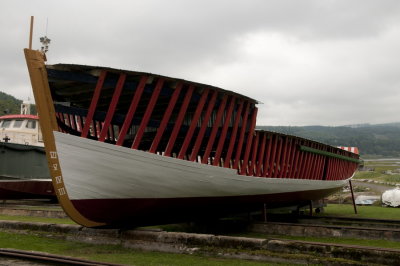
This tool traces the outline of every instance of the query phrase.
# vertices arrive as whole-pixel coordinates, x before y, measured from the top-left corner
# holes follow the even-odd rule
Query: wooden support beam
[[[96,108],[100,95],[107,72],[104,70],[102,70],[98,79],[91,102],[85,122],[84,127],[81,133],[81,137],[82,137],[86,138],[91,125]]]
[[[148,76],[142,76],[138,85],[135,92],[129,108],[127,114],[126,114],[124,122],[120,131],[119,134],[116,145],[120,146],[123,145],[124,139],[130,127],[135,113],[140,100],[148,78]]]
[[[207,164],[208,163],[208,159],[212,150],[216,135],[222,118],[222,116],[225,110],[225,106],[227,101],[228,95],[224,95],[217,112],[216,118],[207,144],[205,152],[203,156],[202,161],[203,164]]]
[[[269,177],[278,177],[278,173],[280,165],[280,162],[279,164],[281,157],[283,143],[284,141],[282,136],[278,136],[278,143],[277,143],[275,161],[274,159],[273,164],[271,170],[271,176]]]
[[[189,103],[191,99],[194,89],[194,85],[190,85],[185,95],[185,97],[181,107],[172,132],[165,151],[164,155],[167,156],[171,156],[171,153],[173,148],[175,144],[176,139],[181,128],[182,123]]]
[[[156,153],[158,146],[159,143],[167,125],[174,108],[180,93],[183,86],[183,82],[179,82],[172,95],[170,101],[166,110],[165,111],[163,118],[160,123],[160,126],[158,127],[156,135],[154,139],[150,148],[150,152],[152,153]]]
[[[126,79],[126,74],[122,73],[120,76],[115,89],[113,95],[111,102],[109,106],[105,120],[100,134],[99,141],[104,142],[112,119],[114,115],[116,107]]]
[[[247,127],[248,115],[250,108],[250,102],[246,102],[246,106],[245,111],[243,115],[241,128],[238,143],[237,148],[235,152],[236,152],[235,161],[234,159],[233,169],[238,169],[239,165],[239,162],[241,158],[241,153],[243,145],[245,132]]]
[[[255,107],[254,106],[250,124],[250,126],[247,139],[246,146],[245,154],[243,160],[242,168],[241,169],[241,173],[242,175],[246,174],[246,170],[248,162],[250,151],[251,146],[253,138],[253,134],[255,129],[256,119],[258,109]]]
[[[233,149],[235,146],[236,139],[238,128],[239,123],[240,121],[244,103],[244,100],[240,100],[239,106],[234,120],[234,125],[232,131],[228,148],[224,162],[224,167],[229,168],[230,168],[231,157],[232,155]]]
[[[196,110],[192,118],[192,120],[188,131],[186,135],[178,156],[179,159],[183,159],[185,155],[191,140],[194,132],[197,126],[197,124],[202,112],[209,93],[210,89],[206,88],[203,92],[201,97],[196,108]]]
[[[264,157],[263,172],[262,171],[261,176],[266,177],[268,173],[269,170],[270,172],[270,159],[272,147],[273,139],[274,134],[270,134],[268,140],[268,149],[267,147],[265,158]]]
[[[219,165],[222,152],[224,146],[227,133],[230,122],[233,112],[236,100],[236,99],[233,95],[230,100],[229,107],[228,107],[224,123],[219,139],[217,147],[215,154],[215,159],[214,157],[213,165],[215,166]]]
[[[275,158],[277,149],[280,136],[274,134],[274,141],[272,145],[272,154],[270,158],[268,158],[269,161],[268,166],[268,170],[265,174],[265,177],[272,177],[272,176],[274,169]],[[272,142],[272,136],[271,138],[271,144]]]
[[[131,147],[133,149],[139,149],[139,146],[145,130],[146,128],[156,103],[161,90],[164,83],[164,79],[160,78],[157,83],[151,97],[144,114],[138,130],[135,137]]]
[[[260,145],[260,151],[258,155],[258,163],[256,166],[256,171],[255,176],[261,176],[261,170],[263,165],[264,159],[265,154],[266,140],[267,135],[266,132],[260,132],[262,135],[262,139]]]
[[[202,124],[197,136],[195,143],[190,156],[190,161],[195,161],[196,159],[204,137],[204,135],[208,126],[208,123],[215,105],[216,100],[218,93],[217,91],[213,90],[212,93],[213,93],[211,99],[208,104],[205,114],[203,118]]]
[[[248,168],[247,175],[253,176],[256,175],[255,167],[256,165],[256,161],[257,155],[259,151],[259,146],[258,144],[260,136],[259,137],[260,133],[261,132],[257,131],[252,134],[254,134],[252,142],[253,142],[252,147],[250,154],[252,155],[249,162],[248,163]]]

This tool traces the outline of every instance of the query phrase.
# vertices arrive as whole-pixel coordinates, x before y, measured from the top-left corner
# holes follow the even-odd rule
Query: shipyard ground
[[[400,245],[388,248],[379,247],[379,239],[386,239],[387,242],[400,243],[400,221],[384,223],[382,221],[358,220],[359,221],[328,218],[322,219],[305,217],[294,223],[287,221],[254,222],[247,224],[242,221],[234,221],[230,220],[220,221],[218,225],[209,226],[189,225],[171,225],[160,227],[139,228],[135,230],[91,229],[81,227],[68,220],[65,215],[57,205],[51,204],[45,207],[22,204],[11,204],[0,208],[0,214],[10,220],[1,220],[0,225],[0,233],[20,235],[32,235],[51,240],[64,240],[74,243],[85,243],[93,246],[108,245],[123,249],[150,254],[155,253],[157,257],[161,254],[186,254],[185,256],[208,259],[217,260],[217,265],[227,265],[231,263],[224,264],[224,260],[234,260],[236,265],[259,265],[257,263],[282,264],[365,265],[394,265],[400,258]],[[358,244],[351,244],[331,243],[328,237],[335,238],[363,239],[367,241],[377,241],[375,245],[369,247]],[[158,263],[164,265],[184,265],[183,259],[179,258],[174,262]],[[303,241],[310,236],[328,239],[323,244],[321,240]],[[136,261],[129,261],[124,260],[123,264],[142,265]],[[35,217],[43,222],[33,222],[29,220]],[[113,263],[122,263],[116,259]],[[25,222],[19,221],[26,217]],[[181,232],[171,232],[176,229]],[[95,247],[91,252],[96,253]]]

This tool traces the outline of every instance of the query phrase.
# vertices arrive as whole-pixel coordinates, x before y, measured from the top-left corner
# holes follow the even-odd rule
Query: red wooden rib
[[[289,146],[288,141],[289,141],[288,136],[285,136],[284,144],[283,153],[282,157],[280,161],[280,171],[278,177],[281,178],[285,175],[286,163],[286,158]]]
[[[230,102],[226,115],[224,123],[222,130],[217,147],[213,164],[213,165],[218,166],[220,161],[222,150],[223,149],[227,133],[228,128],[230,123],[231,117],[233,113],[234,108],[236,99],[234,96],[232,96]]]
[[[279,147],[277,147],[277,156],[275,158],[274,164],[272,168],[273,172],[272,174],[271,172],[271,177],[278,177],[278,172],[280,169],[280,163],[279,163],[281,158],[282,148],[284,140],[283,139],[281,135],[279,138]]]
[[[322,156],[317,154],[316,157],[314,169],[314,179],[320,180],[319,169],[320,171],[320,164],[321,158]],[[317,144],[317,148],[320,150],[322,150],[322,148],[320,144]]]
[[[185,97],[181,107],[179,113],[169,140],[164,154],[166,156],[171,156],[171,153],[176,139],[181,127],[187,108],[192,96],[194,90],[194,86],[190,85],[185,95]]]
[[[304,179],[304,173],[307,166],[307,161],[309,153],[307,152],[301,151],[301,162],[299,166],[298,178],[300,179]],[[304,141],[303,144],[305,146],[309,146],[309,145],[308,141]]]
[[[288,173],[287,178],[292,178],[293,173],[295,168],[294,161],[295,163],[296,150],[297,142],[298,142],[297,138],[295,138],[292,140],[291,149],[291,156],[290,160],[288,164]]]
[[[73,130],[76,130],[76,126],[75,117],[74,115],[68,115],[70,125]]]
[[[126,74],[122,73],[119,78],[115,89],[113,95],[111,102],[109,106],[103,126],[100,134],[99,141],[104,142],[107,133],[109,129],[109,126],[114,115],[116,107],[126,79]]]
[[[164,83],[164,79],[160,78],[157,83],[154,90],[153,91],[151,98],[147,106],[146,110],[144,114],[138,130],[131,147],[133,149],[138,149],[145,130],[149,121],[155,105],[156,103],[161,90]]]
[[[239,123],[241,116],[241,115],[243,108],[244,102],[242,99],[239,104],[239,105],[238,109],[236,113],[235,120],[231,135],[228,150],[225,159],[224,163],[224,167],[229,168],[230,168],[231,157],[232,155],[233,149],[235,145],[236,137]]]
[[[131,125],[132,120],[135,113],[145,86],[148,78],[147,76],[142,76],[134,94],[133,98],[127,113],[123,124],[118,136],[118,139],[116,145],[122,146],[123,142],[127,132]]]
[[[112,124],[109,128],[109,139],[112,141],[116,140],[115,139],[114,127]]]
[[[289,138],[288,149],[287,154],[285,162],[285,170],[284,175],[283,177],[287,178],[289,177],[289,173],[292,161],[292,150],[294,140],[293,137],[289,136],[287,137]]]
[[[333,164],[332,169],[331,176],[332,174],[331,179],[333,180],[337,180],[337,159],[335,158],[333,158],[332,163]]]
[[[218,93],[217,91],[213,90],[211,99],[208,104],[205,114],[203,118],[202,124],[197,136],[196,140],[191,153],[190,157],[190,161],[195,161],[197,158],[198,152],[201,146],[205,132],[207,128],[209,120],[211,116],[216,100]]]
[[[72,127],[71,124],[71,123],[70,119],[69,114],[63,114],[63,116],[65,119],[66,125],[70,127]]]
[[[326,173],[325,180],[330,180],[330,170],[331,158],[327,157],[326,158],[326,162],[327,160],[326,164],[327,170],[326,168]]]
[[[197,124],[202,112],[209,93],[210,89],[206,88],[203,92],[201,97],[196,108],[196,110],[192,118],[191,124],[185,138],[178,156],[179,159],[183,159],[186,153],[188,147],[192,138],[194,132],[196,128]]]
[[[101,90],[103,86],[107,72],[104,70],[102,70],[98,79],[94,92],[90,106],[88,110],[88,114],[87,114],[84,127],[81,133],[81,137],[87,137],[87,136],[95,111],[100,95]]]
[[[250,151],[251,146],[253,138],[253,135],[255,127],[256,121],[256,117],[258,109],[255,107],[254,107],[249,129],[248,136],[246,144],[246,148],[242,166],[241,173],[242,175],[246,174],[246,170],[248,162]]]
[[[304,145],[304,140],[299,140],[298,145],[296,148],[296,153],[295,164],[294,162],[295,167],[294,174],[293,172],[292,178],[296,178],[296,179],[300,178],[300,172],[303,161],[304,152],[300,151],[299,148],[302,145]]]
[[[276,138],[275,139],[272,145],[272,154],[270,158],[269,159],[268,166],[268,170],[265,176],[268,177],[272,177],[273,172],[274,168],[275,158],[277,149],[280,136],[278,135],[272,135]],[[272,137],[271,140],[272,142]]]
[[[320,156],[319,171],[319,178],[321,181],[323,177],[324,167],[325,162],[325,158],[324,156]],[[324,152],[326,149],[324,145],[323,144],[321,148]]]
[[[268,146],[265,157],[263,167],[263,171],[261,175],[261,176],[266,177],[268,173],[269,169],[270,158],[272,146],[273,140],[273,135],[271,134],[269,134],[268,139]]]
[[[95,126],[96,130],[94,131],[95,133],[95,137],[98,138],[100,134],[101,129],[101,125],[100,122],[96,121],[94,121]]]
[[[210,156],[211,150],[213,146],[215,139],[224,111],[228,96],[229,95],[224,95],[222,100],[220,103],[219,109],[218,109],[216,117],[206,148],[205,152],[203,156],[202,161],[203,164],[207,164],[208,162],[208,157]]]
[[[160,126],[158,127],[156,135],[153,141],[149,151],[153,153],[157,152],[158,145],[164,132],[169,120],[172,113],[181,90],[183,86],[183,82],[179,82],[177,86],[174,91],[167,108],[164,114],[162,121],[160,122]]]
[[[319,180],[320,180],[319,169],[320,171],[320,163],[321,155],[318,155],[317,153],[316,157],[313,171],[314,179]],[[317,144],[317,149],[319,150],[323,149],[322,148],[320,144]]]
[[[305,178],[308,179],[313,179],[313,171],[312,171],[314,163],[315,158],[315,154],[310,153],[309,156],[308,166],[305,173]],[[314,143],[311,143],[310,147],[313,148],[315,148]]]
[[[80,132],[82,131],[82,118],[79,116],[77,116],[77,131]]]
[[[241,153],[244,139],[244,136],[247,126],[248,115],[250,106],[250,102],[246,102],[246,107],[245,112],[243,116],[242,125],[239,137],[239,139],[237,147],[235,159],[233,167],[234,169],[238,169],[239,165],[239,161],[241,157]]]
[[[255,176],[261,176],[261,167],[262,169],[265,154],[266,140],[266,136],[267,136],[266,132],[259,132],[262,134],[262,138],[260,146],[260,150],[258,158],[258,163],[256,167],[256,171]]]
[[[63,116],[63,114],[61,113],[56,113],[56,117],[58,117],[62,123],[65,123]],[[59,126],[58,125],[59,131],[64,133],[65,131]]]
[[[318,154],[311,153],[310,164],[307,174],[307,179],[315,179],[315,163],[317,155]],[[317,147],[315,143],[312,143],[311,147],[315,149],[317,149]]]
[[[258,146],[260,132],[259,131],[255,132],[256,135],[254,136],[252,141],[253,143],[251,151],[252,155],[250,160],[248,163],[248,168],[247,175],[253,176],[256,175],[255,167],[256,165],[257,152],[259,151],[259,144]]]

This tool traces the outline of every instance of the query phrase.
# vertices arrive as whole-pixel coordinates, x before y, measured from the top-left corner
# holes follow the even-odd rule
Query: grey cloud
[[[261,101],[259,123],[266,124],[330,124],[389,121],[398,121],[397,114],[400,110],[395,103],[400,97],[397,92],[400,81],[397,71],[399,55],[400,1],[295,1],[284,0],[276,1],[253,0],[247,1],[177,1],[76,1],[17,1],[2,3],[0,10],[0,32],[2,39],[0,89],[21,98],[25,97],[29,81],[21,49],[27,46],[29,15],[36,14],[35,47],[39,47],[38,38],[45,34],[46,18],[49,19],[48,34],[52,41],[49,54],[49,63],[74,63],[99,65],[151,72],[198,81],[236,91]],[[259,44],[250,47],[251,42],[257,40]],[[259,40],[253,36],[262,36]]]

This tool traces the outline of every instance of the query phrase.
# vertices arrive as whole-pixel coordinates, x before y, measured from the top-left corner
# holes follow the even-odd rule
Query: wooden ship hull
[[[256,210],[260,210],[263,206],[274,207],[306,204],[313,200],[318,200],[342,188],[353,175],[359,162],[359,155],[341,149],[298,137],[255,129],[257,109],[255,100],[236,93],[208,85],[147,73],[78,65],[45,65],[41,52],[24,49],[42,128],[50,170],[59,201],[68,215],[79,224],[90,227],[107,226],[116,227],[179,221]]]

